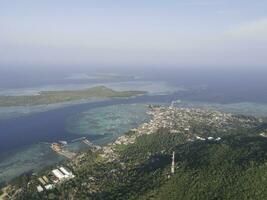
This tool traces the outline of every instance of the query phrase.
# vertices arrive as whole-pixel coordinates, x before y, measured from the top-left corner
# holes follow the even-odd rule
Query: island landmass
[[[111,89],[104,86],[98,86],[83,90],[77,90],[55,91],[43,91],[36,95],[26,96],[0,96],[0,107],[23,106],[30,106],[43,105],[59,103],[66,102],[82,100],[93,99],[116,98],[128,98],[137,96],[142,95],[143,95],[147,92],[139,91],[116,91]]]

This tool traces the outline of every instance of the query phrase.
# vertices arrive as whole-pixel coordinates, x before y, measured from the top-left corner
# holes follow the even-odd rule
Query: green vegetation
[[[96,87],[90,88],[85,90],[69,91],[48,91],[42,92],[41,91],[39,95],[27,96],[0,96],[0,106],[4,107],[11,106],[24,106],[43,105],[57,103],[73,101],[82,100],[93,98],[124,98],[131,97],[144,94],[146,92],[136,91],[115,91],[111,89],[107,88],[103,86],[98,86]]]
[[[35,188],[25,193],[24,199],[59,199],[69,198],[80,199],[178,199],[266,199],[267,195],[266,187],[267,183],[267,178],[266,174],[267,166],[267,139],[257,136],[241,135],[229,136],[224,138],[222,142],[200,141],[186,143],[182,134],[178,135],[169,133],[165,130],[161,130],[157,133],[152,135],[146,135],[139,137],[136,143],[119,149],[121,157],[119,162],[105,163],[104,165],[94,152],[86,155],[84,162],[76,171],[77,178],[65,183],[52,192],[41,195],[36,194]],[[168,174],[170,170],[171,153],[174,149],[176,153],[176,170],[175,174],[168,180]],[[92,181],[89,177],[93,177]]]
[[[147,194],[143,195],[141,199],[266,199],[267,193],[265,187],[267,183],[266,171],[267,151],[266,147],[267,143],[267,140],[259,137],[241,137],[237,136],[235,137],[225,138],[223,143],[210,143],[200,142],[197,144],[183,145],[176,147],[177,156],[176,159],[178,163],[175,175],[170,179],[154,190],[148,192]]]

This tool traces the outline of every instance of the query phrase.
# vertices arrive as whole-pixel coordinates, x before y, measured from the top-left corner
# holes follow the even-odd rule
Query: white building
[[[66,178],[74,178],[74,174],[73,176],[72,172],[68,172],[64,167],[61,167],[59,168],[61,172],[65,175]]]
[[[66,175],[70,176],[72,174],[68,172],[64,167],[61,167],[59,168],[61,172],[62,172]]]
[[[54,188],[55,186],[51,184],[49,184],[45,186],[46,191],[47,190],[50,190]]]
[[[52,173],[60,180],[64,179],[65,177],[65,175],[61,173],[63,172],[59,171],[61,170],[55,169],[51,171],[53,172]]]
[[[196,139],[204,141],[207,139],[197,136],[196,135]]]
[[[39,192],[43,192],[44,190],[42,186],[40,185],[37,186],[37,191]]]

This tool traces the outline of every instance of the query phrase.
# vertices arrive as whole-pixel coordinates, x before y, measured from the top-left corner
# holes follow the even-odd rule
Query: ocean
[[[232,72],[217,73],[205,72],[183,72],[175,70],[172,73],[168,72],[157,73],[156,70],[153,75],[147,71],[137,75],[140,78],[136,80],[132,77],[127,77],[128,80],[106,80],[104,82],[114,87],[114,89],[121,89],[150,90],[149,95],[126,99],[106,100],[61,106],[50,109],[38,110],[35,112],[28,112],[22,111],[23,114],[0,119],[0,182],[8,181],[17,176],[28,171],[38,171],[43,167],[57,162],[64,159],[52,152],[47,143],[63,140],[69,141],[85,135],[88,139],[97,144],[104,144],[113,140],[127,130],[148,119],[149,118],[145,118],[140,121],[136,120],[145,115],[145,110],[142,106],[149,103],[169,104],[174,100],[181,100],[180,106],[200,107],[217,109],[228,112],[234,111],[238,114],[251,114],[263,117],[267,116],[267,81],[262,73]],[[49,76],[49,75],[38,78],[38,74],[23,74],[14,81],[14,73],[7,76],[2,75],[0,77],[0,90],[1,94],[7,91],[12,93],[29,91],[32,92],[44,88],[53,89],[68,88],[68,84],[75,89],[78,86],[86,87],[91,84],[102,84],[104,80],[70,79],[66,78],[69,74],[64,74]],[[125,104],[139,106],[132,121],[122,121],[119,116],[111,117],[105,117],[110,114],[100,109],[106,107],[111,108],[110,112],[118,112],[126,118],[129,113],[123,112]],[[94,127],[92,122],[87,120],[94,120],[87,115],[96,116],[99,127]],[[102,128],[110,124],[111,128],[107,130]],[[70,129],[70,121],[75,121],[75,123]],[[181,88],[190,88],[185,93]],[[118,125],[109,122],[118,120]],[[77,149],[82,149],[79,144],[75,144]],[[101,118],[107,120],[102,123]],[[125,128],[119,130],[120,126]]]

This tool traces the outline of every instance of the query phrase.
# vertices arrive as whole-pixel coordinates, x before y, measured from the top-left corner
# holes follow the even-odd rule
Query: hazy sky
[[[0,68],[25,66],[39,68],[50,66],[76,66],[80,65],[97,66],[148,66],[199,67],[220,68],[224,67],[247,68],[262,68],[267,67],[267,0],[137,0],[133,1],[123,0],[20,0],[0,0]]]

